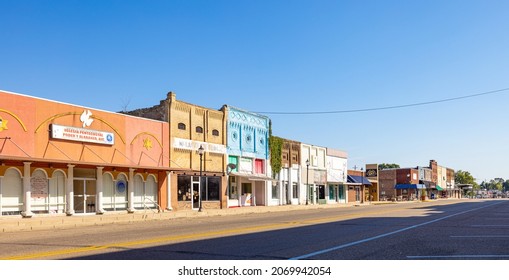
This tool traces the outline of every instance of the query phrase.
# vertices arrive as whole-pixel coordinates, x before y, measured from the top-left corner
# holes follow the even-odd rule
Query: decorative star
[[[7,122],[9,121],[5,120],[4,120],[0,118],[0,132],[4,130],[5,130],[9,129],[7,127]]]
[[[144,142],[143,147],[144,147],[148,150],[149,150],[153,147],[152,142],[150,139],[147,138],[143,140],[143,144]]]

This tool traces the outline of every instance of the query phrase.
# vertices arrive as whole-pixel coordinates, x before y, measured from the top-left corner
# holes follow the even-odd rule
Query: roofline
[[[0,92],[26,97],[55,103],[71,106],[78,107],[80,107],[92,110],[112,114],[133,118],[153,121],[161,123],[169,123],[165,121],[156,120],[148,118],[139,117],[117,112],[109,111],[102,109],[95,108],[71,103],[63,102],[35,96],[32,96],[15,92],[0,89]],[[145,108],[140,108],[143,109]]]

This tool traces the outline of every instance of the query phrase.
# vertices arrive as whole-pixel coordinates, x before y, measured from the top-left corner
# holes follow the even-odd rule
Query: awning
[[[423,184],[397,184],[395,187],[395,189],[426,189],[426,186]]]
[[[370,181],[365,177],[361,176],[349,175],[347,175],[347,183],[359,184],[363,185],[367,185],[371,186],[372,185]]]
[[[270,181],[277,182],[277,180],[265,175],[261,174],[252,174],[246,173],[232,172],[231,171],[230,176],[237,176],[245,178],[251,181]]]
[[[473,189],[473,185],[471,184],[458,184],[456,185],[455,186],[455,190],[456,188],[461,189]]]
[[[438,185],[436,185],[436,189],[439,191],[443,191],[443,188]]]

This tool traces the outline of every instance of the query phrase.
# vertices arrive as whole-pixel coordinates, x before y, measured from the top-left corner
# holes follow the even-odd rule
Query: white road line
[[[360,240],[345,244],[333,247],[318,251],[295,257],[289,259],[292,260],[297,260],[304,259],[319,255],[333,251],[349,247],[363,243],[371,241],[385,237],[399,233],[412,229],[431,224],[448,218],[467,213],[488,207],[490,207],[504,202],[499,202],[492,204],[488,205],[453,214],[440,218],[419,224],[408,227],[376,236]]]
[[[407,258],[412,259],[433,259],[450,258],[472,258],[476,259],[485,258],[509,258],[509,255],[444,255],[440,256],[436,255],[438,256],[407,256]]]
[[[471,227],[509,227],[509,225],[471,225]]]
[[[465,235],[466,236],[450,236],[450,238],[509,238],[509,235],[473,235],[469,236]]]

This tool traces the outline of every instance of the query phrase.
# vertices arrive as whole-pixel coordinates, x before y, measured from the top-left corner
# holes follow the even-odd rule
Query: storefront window
[[[319,185],[318,188],[318,199],[325,199],[325,186],[323,185]]]
[[[35,170],[32,175],[30,180],[31,188],[31,197],[32,211],[35,213],[49,213],[48,205],[49,207],[49,182],[47,178],[45,173],[41,170]]]
[[[191,176],[178,176],[178,185],[177,189],[178,201],[190,201],[191,199]]]
[[[1,215],[20,215],[23,203],[23,185],[21,175],[17,169],[13,168],[9,168],[5,173],[4,178],[0,177],[0,197],[1,201],[0,205]]]
[[[255,159],[255,173],[258,174],[265,174],[264,169],[264,167],[263,160],[257,159]]]
[[[298,197],[298,184],[295,182],[293,182],[292,185],[293,190],[292,191],[292,197],[295,199],[299,198]]]
[[[207,179],[206,190],[206,200],[219,200],[220,196],[220,191],[221,177],[204,177]]]
[[[329,185],[329,200],[335,200],[335,190],[336,186],[334,185]]]
[[[236,181],[236,177],[234,176],[230,176],[229,179],[229,199],[238,199],[237,188]]]
[[[344,193],[345,195],[345,190],[343,185],[341,185],[339,186],[338,197],[340,199],[345,199]]]
[[[273,182],[272,185],[272,199],[278,199],[279,197],[279,182]]]
[[[201,197],[202,201],[217,201],[220,199],[220,195],[221,177],[215,176],[203,176],[201,179]],[[178,176],[178,201],[190,201],[192,197],[191,196],[191,176]]]

